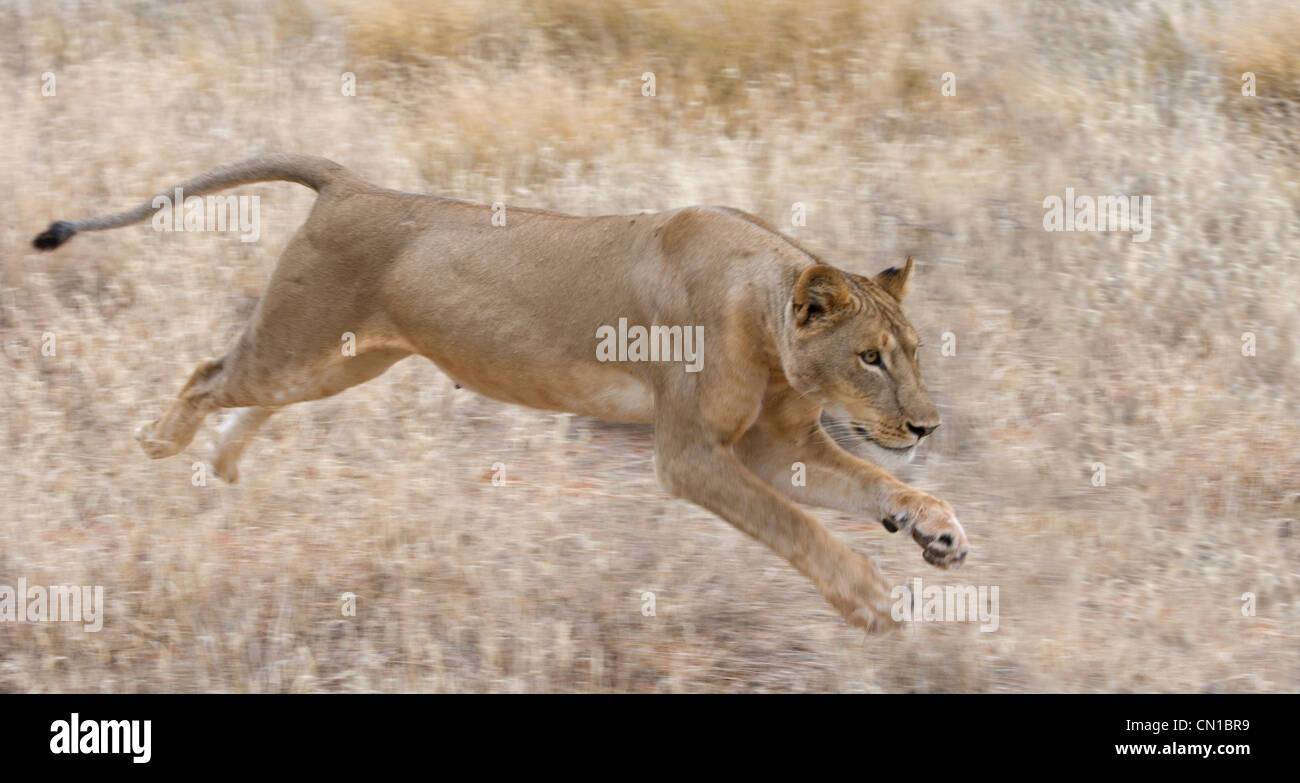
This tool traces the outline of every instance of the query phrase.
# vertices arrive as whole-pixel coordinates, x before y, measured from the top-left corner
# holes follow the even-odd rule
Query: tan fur
[[[238,457],[250,434],[279,406],[329,396],[379,375],[411,353],[426,356],[462,386],[502,401],[617,420],[654,422],[656,472],[667,491],[705,507],[778,552],[806,575],[849,622],[873,630],[890,626],[890,591],[871,561],[840,543],[796,503],[821,505],[881,520],[890,528],[909,531],[937,567],[958,566],[967,555],[967,540],[950,507],[842,449],[818,423],[825,411],[835,417],[836,434],[889,450],[909,450],[939,422],[916,363],[916,337],[898,306],[912,274],[912,263],[869,279],[827,266],[762,221],[733,209],[692,207],[657,214],[584,218],[509,207],[505,226],[494,226],[490,206],[373,187],[328,160],[281,154],[235,164],[182,184],[188,196],[253,180],[290,179],[317,189],[321,197],[282,255],[250,323],[226,356],[200,364],[167,413],[137,434],[147,455],[160,459],[186,448],[206,414],[221,408],[244,408],[223,430],[213,460],[217,474],[233,481]],[[596,329],[622,319],[633,325],[704,326],[703,369],[690,374],[680,362],[598,362]],[[147,218],[153,211],[140,207],[130,213],[53,226],[43,247],[54,247],[75,232],[115,227]],[[357,356],[342,355],[343,333],[356,334]],[[793,485],[793,463],[806,465],[806,486]],[[882,368],[863,363],[878,354]]]

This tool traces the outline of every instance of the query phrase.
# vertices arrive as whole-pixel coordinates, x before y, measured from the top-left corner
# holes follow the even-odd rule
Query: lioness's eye
[[[879,367],[883,368],[883,363],[879,351],[871,350],[859,354],[860,360],[866,365]]]

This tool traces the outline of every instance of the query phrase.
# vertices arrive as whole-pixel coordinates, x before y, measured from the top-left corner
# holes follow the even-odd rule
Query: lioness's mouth
[[[864,426],[855,422],[851,422],[850,426],[853,431],[864,439],[883,449],[896,452],[903,453],[909,452],[916,444],[900,447],[894,447],[885,445],[876,440]]]

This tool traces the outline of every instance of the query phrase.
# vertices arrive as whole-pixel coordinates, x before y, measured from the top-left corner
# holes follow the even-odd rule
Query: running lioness
[[[961,564],[969,551],[965,534],[949,504],[908,486],[841,448],[820,424],[824,413],[834,429],[878,449],[907,454],[940,423],[920,376],[916,336],[899,308],[914,270],[912,261],[869,278],[830,267],[757,218],[728,208],[692,207],[651,214],[583,218],[531,209],[494,210],[487,205],[378,188],[324,158],[279,153],[222,167],[176,186],[188,197],[247,183],[282,180],[300,183],[320,193],[312,212],[284,251],[251,321],[226,355],[200,364],[164,416],[136,432],[145,453],[156,459],[184,450],[207,415],[220,408],[238,409],[222,428],[212,459],[217,474],[233,482],[239,457],[250,435],[280,406],[326,397],[376,377],[409,354],[426,356],[461,386],[505,402],[608,419],[654,423],[655,470],[665,490],[702,506],[767,545],[804,573],[851,624],[878,631],[892,626],[890,590],[870,560],[843,545],[796,503],[819,505],[881,520],[888,531],[909,531],[928,562],[944,568]],[[598,344],[620,320],[638,326],[672,325],[703,338],[693,367],[660,355],[659,361],[608,361]],[[152,200],[126,213],[53,224],[33,242],[41,251],[56,248],[78,232],[116,228],[149,219],[156,210]],[[355,356],[340,351],[342,334],[355,334]],[[795,463],[803,463],[804,481],[793,481]]]

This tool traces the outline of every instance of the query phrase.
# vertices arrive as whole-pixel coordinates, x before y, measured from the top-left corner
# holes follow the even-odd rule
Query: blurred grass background
[[[108,617],[97,635],[67,625],[0,625],[0,690],[11,691],[1267,691],[1300,689],[1298,588],[1300,244],[1300,14],[1294,4],[1266,2],[1140,2],[559,0],[137,2],[0,3],[0,210],[0,400],[0,584],[103,584]],[[130,432],[162,411],[198,361],[221,353],[251,312],[276,256],[311,207],[312,193],[284,183],[243,189],[262,198],[262,241],[244,245],[232,234],[155,234],[147,226],[79,237],[55,255],[35,255],[29,240],[51,220],[114,211],[222,162],[282,149],[327,155],[382,186],[591,215],[721,203],[755,212],[841,267],[867,274],[914,254],[921,265],[907,309],[924,342],[922,363],[946,424],[903,478],[953,503],[974,546],[966,569],[944,575],[874,521],[817,511],[835,533],[874,557],[891,581],[1000,586],[1000,630],[924,622],[880,640],[846,627],[794,569],[705,511],[662,494],[654,481],[648,430],[514,408],[458,392],[431,364],[415,358],[339,398],[288,408],[248,448],[239,485],[190,483],[210,428],[183,457],[149,462]],[[1153,238],[1134,244],[1128,234],[1044,232],[1042,200],[1067,189],[1152,196]],[[342,593],[359,595],[356,618],[339,616]],[[790,226],[793,203],[807,205],[807,226]],[[1257,96],[1242,96],[1242,72],[1256,73]],[[641,615],[643,591],[656,593],[656,617]],[[943,332],[956,336],[956,356],[940,356]],[[1241,615],[1244,592],[1257,595],[1257,616]],[[1242,333],[1256,335],[1257,356],[1242,356]],[[495,462],[506,463],[507,486],[490,484]],[[1106,464],[1106,487],[1092,486],[1093,462]],[[956,96],[940,95],[943,73],[956,75]],[[56,335],[57,356],[41,356],[44,333]],[[644,72],[655,73],[655,97],[640,94]],[[341,95],[342,74],[355,74],[356,96]],[[56,95],[42,96],[43,73],[55,74]]]

